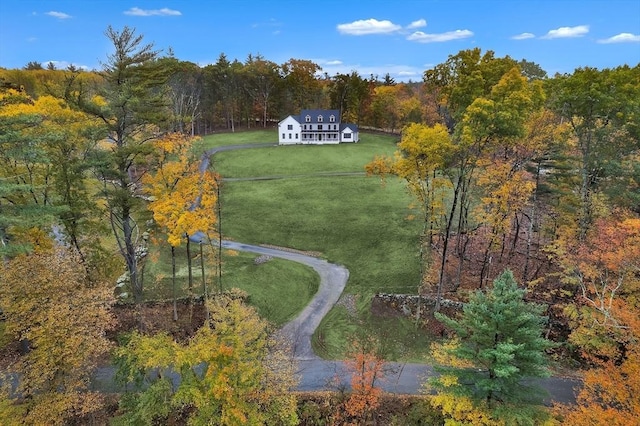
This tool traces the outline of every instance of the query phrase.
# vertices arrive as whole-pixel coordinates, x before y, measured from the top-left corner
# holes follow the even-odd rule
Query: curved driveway
[[[224,248],[281,258],[301,263],[310,266],[319,274],[321,279],[318,291],[311,301],[296,318],[283,326],[278,332],[285,341],[292,343],[293,356],[299,363],[301,380],[298,388],[305,391],[334,389],[349,387],[350,375],[342,361],[329,361],[320,359],[313,351],[311,344],[311,338],[322,319],[336,303],[345,287],[350,272],[343,266],[332,264],[318,258],[291,251],[264,247],[223,240]],[[377,384],[386,392],[402,394],[415,394],[422,393],[424,384],[428,378],[436,374],[430,365],[418,364],[386,363],[384,377]],[[580,381],[567,378],[551,377],[551,378],[536,380],[535,383],[545,389],[550,396],[544,402],[575,403],[575,388],[580,385]],[[232,145],[213,148],[203,154],[200,170],[204,171],[209,165],[210,158],[217,152],[231,150],[270,147],[279,145],[270,143],[257,143],[255,144]],[[192,239],[198,241],[203,237],[195,235]]]

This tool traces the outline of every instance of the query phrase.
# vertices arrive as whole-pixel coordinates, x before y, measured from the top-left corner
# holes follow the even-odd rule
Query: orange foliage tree
[[[619,360],[623,353],[628,342],[627,326],[617,317],[616,304],[623,300],[632,305],[638,305],[638,297],[640,290],[640,219],[628,213],[621,213],[616,217],[596,221],[585,240],[574,245],[566,244],[558,257],[563,271],[563,281],[576,292],[577,303],[569,305],[565,310],[573,329],[569,340],[578,347],[586,360],[597,363],[603,360]]]
[[[377,382],[384,378],[384,362],[375,352],[375,345],[365,345],[361,343],[357,343],[349,358],[346,362],[346,367],[351,373],[351,387],[352,391],[348,398],[344,404],[344,409],[347,416],[352,420],[366,422],[375,410],[379,407],[382,395],[382,389],[376,386]]]
[[[636,424],[640,418],[640,356],[640,320],[636,310],[628,304],[618,301],[612,304],[612,313],[617,319],[618,324],[624,327],[624,332],[627,342],[622,360],[608,360],[601,363],[599,367],[588,371],[584,376],[583,388],[579,392],[576,405],[571,407],[562,407],[566,415],[564,419],[565,423],[578,426],[585,425],[605,424],[612,426],[623,426]]]

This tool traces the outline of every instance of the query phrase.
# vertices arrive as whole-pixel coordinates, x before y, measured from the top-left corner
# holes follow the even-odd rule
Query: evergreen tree
[[[501,404],[541,403],[542,391],[529,383],[524,383],[523,379],[542,377],[548,376],[547,364],[545,350],[551,347],[552,343],[543,337],[542,333],[546,318],[542,316],[543,306],[525,302],[523,298],[526,291],[518,287],[511,271],[507,270],[494,281],[492,289],[486,293],[479,291],[473,294],[463,310],[462,316],[456,320],[436,312],[436,317],[454,330],[461,342],[446,352],[459,360],[456,367],[442,367],[443,376],[432,383],[436,389],[463,397],[467,397],[481,404],[486,403],[489,409],[500,409]]]
[[[143,44],[143,36],[136,34],[134,29],[126,27],[120,32],[109,26],[105,34],[113,44],[114,52],[109,56],[101,75],[103,79],[96,94],[80,86],[76,87],[74,103],[83,111],[100,119],[106,127],[106,135],[111,145],[108,150],[103,150],[95,161],[97,174],[103,184],[101,193],[107,206],[111,225],[121,254],[125,261],[135,302],[141,302],[143,289],[138,250],[143,233],[138,227],[135,214],[141,210],[140,202],[136,194],[141,173],[136,167],[153,149],[150,142],[163,132],[167,119],[166,100],[163,89],[167,81],[166,63],[158,60],[159,52],[153,49],[153,44]]]

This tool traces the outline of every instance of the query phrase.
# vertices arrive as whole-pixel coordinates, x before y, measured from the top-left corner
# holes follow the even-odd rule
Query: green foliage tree
[[[212,112],[209,120],[215,123],[219,123],[225,128],[234,131],[240,116],[239,112],[243,97],[242,76],[243,65],[237,60],[230,62],[224,54],[221,54],[215,64],[209,65],[204,68],[204,80],[205,90],[203,94],[203,114],[207,114],[208,110]]]
[[[23,90],[7,89],[0,93],[0,255],[9,257],[30,250],[26,239],[21,238],[21,233],[31,228],[43,226],[52,222],[55,212],[51,205],[48,195],[51,187],[46,181],[51,174],[51,164],[47,160],[43,146],[36,138],[29,137],[29,132],[36,131],[43,121],[43,117],[33,107],[34,102]]]
[[[166,122],[167,112],[163,88],[167,80],[165,63],[157,60],[159,53],[153,49],[153,44],[143,44],[143,37],[136,34],[134,29],[125,26],[122,31],[116,31],[110,25],[105,33],[115,50],[109,57],[101,74],[103,78],[96,90],[90,91],[83,87],[76,87],[73,93],[75,104],[87,113],[99,118],[106,127],[105,136],[110,140],[110,146],[102,151],[96,160],[96,171],[103,187],[101,192],[108,210],[110,221],[120,252],[126,263],[131,289],[136,303],[142,299],[143,285],[139,267],[138,245],[142,234],[138,227],[135,215],[141,204],[135,193],[140,176],[135,165],[153,149],[149,142],[157,136]]]
[[[322,70],[320,66],[311,61],[292,58],[281,66],[284,83],[285,83],[286,111],[298,111],[319,105],[319,100],[321,93],[321,82],[316,78],[316,74]]]
[[[251,117],[261,117],[262,127],[267,128],[267,120],[274,114],[273,107],[276,101],[278,93],[281,88],[281,66],[258,55],[257,57],[249,56],[243,69],[243,74],[244,88],[253,102],[253,112],[256,114]]]
[[[576,142],[572,155],[575,159],[575,166],[579,183],[576,189],[580,199],[580,211],[578,217],[578,238],[584,239],[590,226],[597,217],[599,194],[606,194],[615,199],[627,201],[637,208],[638,198],[634,192],[637,188],[638,170],[631,164],[637,164],[637,152],[640,146],[640,64],[634,67],[624,66],[612,69],[579,68],[569,75],[559,75],[548,82],[551,103],[553,108],[569,122]]]
[[[542,336],[543,328],[546,320],[542,315],[544,306],[528,303],[523,300],[525,290],[519,289],[511,271],[507,270],[494,281],[493,286],[487,293],[479,291],[472,294],[459,319],[451,318],[436,312],[436,317],[446,325],[454,330],[459,340],[459,345],[445,349],[448,354],[459,361],[457,366],[446,366],[440,368],[442,375],[430,382],[438,392],[456,397],[467,398],[479,404],[486,404],[489,410],[499,410],[507,404],[535,404],[541,402],[542,392],[533,385],[524,383],[524,379],[549,376],[545,351],[552,347],[552,343]]]

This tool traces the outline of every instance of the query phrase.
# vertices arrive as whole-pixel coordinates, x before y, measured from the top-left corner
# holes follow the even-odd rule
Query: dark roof
[[[352,132],[358,132],[358,126],[354,124],[353,124],[344,123],[340,125],[340,131],[341,133],[344,129],[348,128],[352,130]]]
[[[306,123],[305,118],[308,114],[311,118],[311,123],[316,123],[320,122],[317,118],[322,115],[322,123],[330,123],[330,117],[332,114],[335,118],[334,123],[340,123],[340,114],[339,110],[324,110],[316,109],[314,110],[301,110],[300,115],[296,117],[300,123]]]

